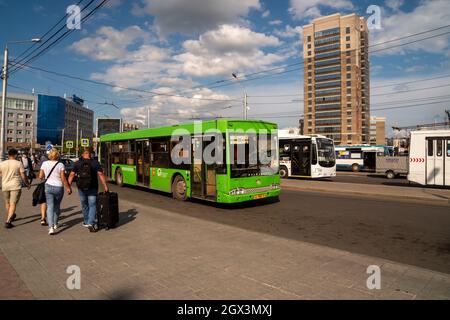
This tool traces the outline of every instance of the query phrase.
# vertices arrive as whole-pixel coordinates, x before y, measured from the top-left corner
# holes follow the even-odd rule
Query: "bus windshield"
[[[258,134],[234,133],[230,135],[230,154],[231,178],[236,178],[254,176],[267,176],[275,174],[278,172],[278,139],[276,135],[264,134]]]
[[[335,153],[333,141],[329,139],[317,138],[316,140],[317,144],[318,156],[319,165],[323,167],[333,167],[335,164]]]

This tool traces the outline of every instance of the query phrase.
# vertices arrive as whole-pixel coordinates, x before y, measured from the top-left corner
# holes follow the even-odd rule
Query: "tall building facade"
[[[346,15],[334,14],[329,16],[318,18],[311,23],[303,27],[304,89],[304,134],[321,134],[334,139],[336,144],[356,144],[369,143],[370,95],[368,48],[368,29],[365,19],[355,14]]]
[[[14,148],[23,149],[36,148],[36,133],[37,97],[34,95],[18,93],[11,93],[13,92],[7,94],[6,105],[6,140],[5,145],[6,149]],[[0,111],[1,109],[1,92],[0,94]],[[1,115],[0,117],[0,126],[1,124]]]
[[[78,122],[78,138],[88,138],[92,142],[93,134],[93,122],[94,112],[86,107],[83,100],[75,96],[70,99],[63,98],[58,96],[38,95],[38,121],[37,140],[39,144],[44,144],[48,141],[54,144],[61,144],[63,137],[65,141],[76,141],[77,135],[77,120]]]
[[[372,145],[384,145],[386,142],[386,132],[385,127],[386,119],[385,117],[381,117],[371,116],[370,118],[369,137],[370,135],[369,142]]]

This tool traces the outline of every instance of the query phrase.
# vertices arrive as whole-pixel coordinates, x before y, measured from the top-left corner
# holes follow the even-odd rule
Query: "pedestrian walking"
[[[45,201],[41,203],[40,204],[40,209],[41,219],[40,223],[42,226],[46,226],[47,225],[46,216],[47,205]],[[46,152],[41,154],[39,161],[39,164],[41,167],[44,162],[49,160],[48,155],[49,151]]]
[[[16,149],[10,149],[8,152],[8,159],[0,163],[0,173],[2,177],[2,190],[4,198],[7,215],[5,224],[5,228],[9,229],[15,226],[11,223],[16,219],[16,207],[20,199],[23,180],[29,190],[31,186],[25,174],[25,170],[21,162],[16,160],[18,153]]]
[[[101,181],[104,191],[108,192],[108,186],[100,163],[96,160],[92,159],[92,148],[85,148],[79,161],[75,162],[74,168],[70,174],[68,181],[70,186],[76,174],[77,178],[77,186],[81,204],[84,219],[83,226],[89,228],[90,233],[98,230],[95,225],[96,219],[96,212],[98,189],[98,178]]]
[[[60,206],[64,193],[64,185],[66,188],[67,193],[69,196],[72,192],[70,185],[69,185],[65,175],[65,168],[63,163],[59,162],[59,151],[53,148],[48,155],[49,160],[42,163],[39,174],[39,178],[45,181],[45,195],[47,207],[46,210],[47,220],[49,227],[49,235],[55,234],[58,227],[58,221],[60,214]]]

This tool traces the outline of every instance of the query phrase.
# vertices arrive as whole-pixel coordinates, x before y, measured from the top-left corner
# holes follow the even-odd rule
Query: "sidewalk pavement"
[[[14,284],[0,289],[7,298],[15,298],[18,294],[16,288],[22,288],[22,282],[36,299],[450,299],[450,275],[387,260],[245,229],[167,210],[165,206],[152,206],[152,202],[175,201],[162,195],[138,191],[140,195],[149,197],[149,204],[145,206],[135,203],[130,199],[120,198],[120,222],[116,229],[91,233],[81,226],[81,219],[78,196],[64,196],[60,232],[54,236],[47,235],[47,229],[39,225],[38,209],[31,206],[31,192],[24,192],[17,212],[18,218],[13,229],[0,228],[0,248],[9,263],[18,275]],[[369,265],[380,266],[382,273],[381,290],[369,290],[366,285],[368,275],[366,271]],[[69,290],[65,285],[70,275],[66,273],[67,267],[72,265],[79,266],[81,271],[81,290]],[[209,205],[187,202],[182,204],[186,211],[207,210]],[[0,263],[1,273],[5,275],[4,263]],[[224,209],[222,214],[231,214]]]
[[[409,187],[393,186],[369,184],[348,183],[340,182],[335,182],[327,180],[308,180],[291,178],[289,179],[282,179],[281,186],[283,188],[306,191],[312,191],[327,192],[335,194],[358,195],[362,195],[374,197],[383,197],[398,200],[410,200],[431,201],[446,205],[450,204],[450,189],[443,189],[424,187],[413,186]]]

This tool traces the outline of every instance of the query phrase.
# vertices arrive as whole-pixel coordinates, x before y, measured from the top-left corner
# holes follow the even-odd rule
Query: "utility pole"
[[[446,121],[450,122],[450,110],[445,110],[445,111],[447,115],[448,120]]]
[[[31,137],[30,141],[31,139],[30,148],[30,156],[34,155],[33,154],[33,150],[34,140],[33,142],[34,136],[34,129],[35,125],[33,121],[32,123],[31,130]]]
[[[0,161],[5,159],[5,155],[6,129],[6,109],[7,91],[8,69],[8,43],[13,44],[33,42],[37,43],[42,40],[39,38],[34,38],[30,40],[20,41],[10,41],[6,43],[4,53],[4,62],[2,76],[3,80],[2,89],[2,101],[1,114],[2,112],[1,119],[2,119],[0,131]]]
[[[6,44],[4,54],[4,63],[2,76],[3,80],[2,93],[2,109],[1,107],[2,118],[0,134],[0,159],[1,161],[5,159],[5,139],[6,141],[5,133],[6,123],[5,125],[6,119],[6,103],[7,89],[8,67],[8,48]]]
[[[248,110],[248,97],[246,92],[244,95],[244,120],[247,120]]]
[[[232,73],[232,76],[236,79],[238,83],[241,87],[243,92],[243,119],[246,120],[247,120],[248,108],[248,97],[245,88],[241,83],[239,78],[238,77],[235,73]]]
[[[77,120],[76,125],[76,156],[78,159],[78,150],[79,146],[78,148],[79,142],[79,120]]]
[[[64,136],[65,130],[63,127],[62,131],[61,142],[61,154],[65,153],[64,152]]]

